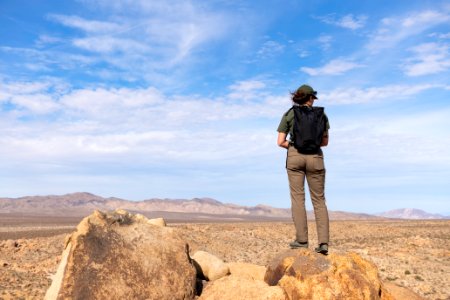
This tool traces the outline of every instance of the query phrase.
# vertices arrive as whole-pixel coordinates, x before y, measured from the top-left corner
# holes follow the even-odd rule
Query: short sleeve
[[[323,116],[325,116],[326,130],[327,132],[330,128],[329,120],[326,114]]]
[[[277,130],[279,132],[288,134],[290,128],[289,127],[287,119],[287,114],[284,114],[281,120]]]

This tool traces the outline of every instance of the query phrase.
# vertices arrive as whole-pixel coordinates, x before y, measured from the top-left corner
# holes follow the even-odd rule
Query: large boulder
[[[203,291],[198,300],[287,300],[285,293],[281,287],[277,286],[269,286],[264,281],[241,277],[234,275],[229,275],[209,283]]]
[[[231,276],[232,275],[234,275],[239,277],[244,278],[259,280],[263,281],[266,271],[266,267],[249,263],[239,262],[231,262],[227,264],[229,268]]]
[[[97,211],[81,221],[76,230],[67,240],[60,264],[51,286],[47,292],[46,299],[194,299],[195,295],[196,271],[189,257],[187,244],[178,235],[173,228],[157,226],[149,223],[148,219],[141,215],[133,215],[121,210],[107,214]]]
[[[297,249],[283,252],[274,259],[268,267],[265,276],[265,282],[272,286],[277,285],[283,288],[289,300],[306,299],[381,299],[385,300],[393,299],[391,295],[383,288],[376,266],[354,253],[350,253],[343,255],[335,254],[331,254],[327,256],[315,253],[307,249]]]
[[[212,254],[205,251],[196,251],[192,257],[198,273],[199,277],[203,277],[210,281],[216,280],[229,274],[229,268],[227,264],[223,260]]]
[[[385,290],[389,292],[393,297],[396,300],[423,300],[424,298],[407,288],[405,287],[394,284],[395,283],[384,282],[383,285]]]

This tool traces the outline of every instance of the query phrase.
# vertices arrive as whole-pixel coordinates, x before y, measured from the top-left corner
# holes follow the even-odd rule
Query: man
[[[288,245],[292,248],[308,248],[308,235],[307,218],[305,206],[305,193],[304,188],[305,178],[307,180],[315,215],[319,246],[315,248],[316,252],[328,255],[329,231],[329,220],[324,191],[325,187],[325,171],[323,153],[320,147],[328,146],[328,133],[329,125],[328,120],[321,107],[313,107],[314,102],[317,98],[317,93],[310,85],[302,85],[292,94],[293,107],[284,114],[278,127],[278,137],[277,144],[281,147],[288,149],[287,154],[286,166],[289,182],[293,220],[296,230],[296,239]],[[286,140],[289,133],[290,139]]]

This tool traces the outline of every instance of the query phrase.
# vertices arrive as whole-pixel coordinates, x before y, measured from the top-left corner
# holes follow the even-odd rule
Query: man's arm
[[[282,147],[287,149],[289,146],[289,141],[286,140],[287,134],[282,132],[279,132],[278,135],[277,143],[279,147]]]
[[[325,131],[322,138],[321,145],[319,146],[323,147],[327,146],[329,141],[329,136],[328,131]]]

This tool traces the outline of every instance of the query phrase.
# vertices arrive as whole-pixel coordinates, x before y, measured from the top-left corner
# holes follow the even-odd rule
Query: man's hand
[[[289,141],[286,140],[287,134],[282,132],[279,132],[278,135],[277,143],[278,145],[279,146],[287,149],[289,146]]]

